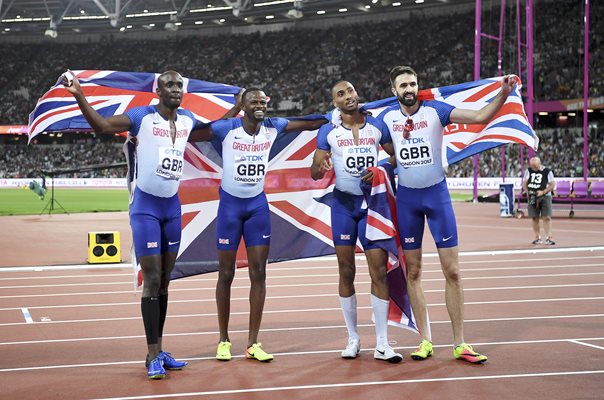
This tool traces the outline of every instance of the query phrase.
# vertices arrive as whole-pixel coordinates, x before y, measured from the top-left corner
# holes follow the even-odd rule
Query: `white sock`
[[[357,301],[356,294],[351,295],[353,296],[347,297],[339,297],[342,310],[346,326],[348,331],[349,339],[359,340],[359,335],[357,329]]]
[[[388,328],[388,320],[389,300],[383,300],[371,294],[371,301],[375,322],[375,326],[377,347],[388,344],[388,338],[387,334]]]

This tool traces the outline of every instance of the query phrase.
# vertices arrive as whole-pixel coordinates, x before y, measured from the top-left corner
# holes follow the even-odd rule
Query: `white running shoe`
[[[360,340],[358,339],[349,339],[348,344],[341,354],[341,357],[345,359],[352,359],[356,358],[359,354],[360,350]]]
[[[374,358],[377,359],[387,361],[391,363],[398,363],[402,361],[403,357],[401,354],[397,353],[387,344],[383,345],[377,346],[374,352]]]

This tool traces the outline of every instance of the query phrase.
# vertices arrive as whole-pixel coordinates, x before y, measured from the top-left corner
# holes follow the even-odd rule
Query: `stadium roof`
[[[174,30],[187,28],[192,29],[213,24],[218,25],[228,24],[233,25],[263,24],[300,19],[323,18],[327,16],[339,16],[364,15],[368,13],[389,13],[395,10],[415,10],[430,7],[474,2],[474,0],[358,0],[354,1],[336,0],[0,0],[0,33],[5,34],[33,33],[39,32],[53,38],[62,31],[93,33],[108,33],[126,29],[143,30],[163,29]]]

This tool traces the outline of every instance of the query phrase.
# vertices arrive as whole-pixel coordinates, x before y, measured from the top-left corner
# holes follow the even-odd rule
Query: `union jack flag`
[[[407,271],[405,259],[398,232],[395,195],[392,183],[394,176],[394,169],[389,163],[385,163],[380,166],[367,168],[373,173],[373,179],[371,183],[361,182],[361,186],[366,202],[368,212],[366,233],[367,239],[373,241],[388,254],[387,269],[387,276],[390,296],[388,320],[390,325],[401,327],[419,333],[412,310],[407,290]]]
[[[83,92],[92,107],[104,117],[120,114],[133,107],[144,106],[159,103],[155,91],[159,74],[94,70],[74,70],[73,72],[80,82]],[[30,113],[28,125],[29,140],[43,132],[91,131],[90,127],[81,113],[75,99],[62,85],[62,76],[38,101],[34,110]],[[206,122],[221,118],[226,109],[231,108],[234,101],[234,95],[239,92],[239,87],[192,79],[183,78],[185,94],[183,98],[182,106],[192,111],[199,121]]]
[[[501,109],[486,125],[480,124],[450,124],[445,127],[444,133],[442,158],[443,166],[447,166],[486,150],[507,144],[514,143],[528,146],[536,150],[538,146],[538,138],[528,121],[522,102],[520,81],[517,77],[517,83]],[[480,109],[490,103],[500,90],[502,77],[496,77],[487,79],[438,88],[421,90],[418,95],[418,100],[439,100],[458,108],[476,110]],[[397,97],[384,99],[364,104],[363,109],[371,111],[374,115],[378,115],[387,107],[397,104]]]

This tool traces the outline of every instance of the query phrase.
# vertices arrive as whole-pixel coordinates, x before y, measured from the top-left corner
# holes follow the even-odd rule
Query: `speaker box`
[[[117,230],[113,232],[88,232],[88,263],[94,264],[95,263],[117,263],[121,262],[120,241],[120,234]]]

